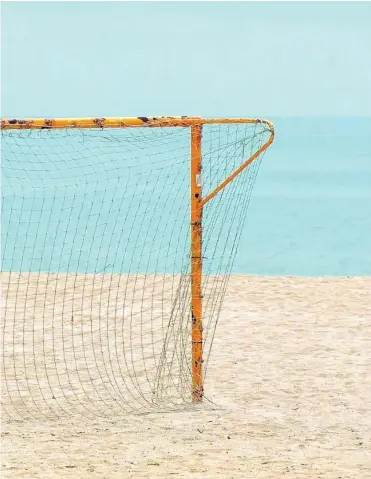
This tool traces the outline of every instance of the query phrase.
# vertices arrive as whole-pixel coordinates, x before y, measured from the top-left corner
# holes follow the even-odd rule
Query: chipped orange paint
[[[204,395],[203,376],[202,298],[202,214],[204,205],[212,199],[228,184],[266,150],[274,140],[274,125],[268,120],[241,118],[218,118],[210,119],[182,116],[176,117],[88,118],[42,119],[1,119],[1,129],[44,129],[75,128],[79,129],[96,128],[174,127],[190,127],[191,131],[191,250],[191,276],[192,302],[191,306],[192,316],[192,397],[195,402],[201,401]],[[216,124],[257,124],[260,123],[265,124],[270,133],[268,140],[237,169],[218,186],[204,198],[202,198],[201,176],[202,160],[201,154],[202,146],[202,126]]]
[[[75,118],[21,119],[1,119],[1,129],[31,129],[54,128],[115,128],[146,127],[189,127],[195,125],[228,124],[254,124],[261,123],[266,124],[270,131],[273,132],[273,127],[272,123],[266,120],[243,118],[217,118],[211,119],[196,117],[179,116],[181,117],[128,117],[106,118]]]
[[[169,127],[173,126],[184,127],[190,126],[192,122],[199,123],[200,119],[185,117],[153,117],[111,118],[98,118],[61,118],[55,119],[51,118],[47,119],[10,119],[2,120],[1,125],[2,129],[31,129],[54,128],[77,128],[81,129],[88,128],[120,128],[143,127]]]
[[[201,175],[201,149],[202,129],[202,125],[195,125],[191,127],[191,253],[191,291],[192,301],[191,305],[192,321],[192,397],[195,402],[202,400],[203,394],[203,372],[202,368],[203,356],[202,352],[203,348],[202,325],[202,208],[201,204],[202,198]]]

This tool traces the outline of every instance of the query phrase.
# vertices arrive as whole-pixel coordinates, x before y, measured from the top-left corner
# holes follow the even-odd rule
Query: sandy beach
[[[201,407],[183,406],[177,411],[104,418],[84,417],[78,414],[55,419],[25,417],[16,421],[3,414],[2,441],[2,478],[33,478],[118,479],[130,477],[145,478],[292,478],[371,479],[371,277],[339,278],[258,277],[231,276],[216,333],[205,385],[207,399]],[[7,401],[6,406],[8,413],[17,405]]]

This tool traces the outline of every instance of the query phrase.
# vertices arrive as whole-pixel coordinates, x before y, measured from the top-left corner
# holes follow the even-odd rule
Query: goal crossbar
[[[245,118],[208,118],[185,116],[164,117],[118,117],[64,118],[51,118],[43,119],[39,118],[31,119],[1,119],[1,129],[30,129],[53,128],[119,128],[142,127],[188,127],[198,125],[225,124],[251,124],[264,123],[274,135],[274,128],[273,123],[265,119]]]

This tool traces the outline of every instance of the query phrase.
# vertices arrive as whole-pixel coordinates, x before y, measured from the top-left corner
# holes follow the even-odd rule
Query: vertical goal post
[[[204,396],[203,358],[203,290],[203,213],[206,206],[211,201],[257,159],[264,153],[274,140],[274,126],[270,121],[262,119],[242,118],[206,118],[181,116],[183,117],[157,117],[101,118],[29,119],[5,119],[0,122],[2,131],[15,130],[100,129],[104,130],[134,128],[188,128],[190,132],[190,143],[189,147],[190,195],[189,201],[190,215],[190,243],[189,247],[190,267],[190,281],[191,336],[191,394],[193,402],[200,402]],[[241,163],[231,171],[209,191],[203,195],[202,182],[203,168],[202,159],[203,132],[204,128],[213,125],[220,125],[227,126],[242,125],[263,126],[268,136],[256,149],[245,157]]]

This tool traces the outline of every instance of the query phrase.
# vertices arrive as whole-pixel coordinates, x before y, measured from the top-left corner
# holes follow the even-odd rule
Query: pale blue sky
[[[14,2],[2,4],[2,116],[99,116],[173,115],[238,116],[371,115],[371,3],[343,2],[274,3],[230,2],[135,3],[121,2]]]

